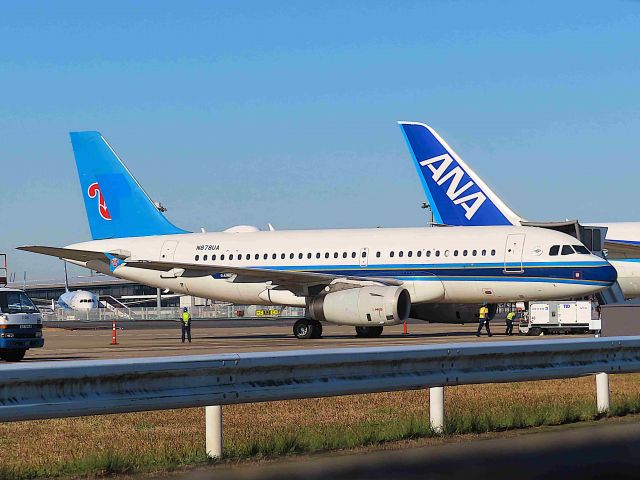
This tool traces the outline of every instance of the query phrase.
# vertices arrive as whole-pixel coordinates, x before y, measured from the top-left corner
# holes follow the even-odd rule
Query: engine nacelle
[[[418,304],[411,307],[411,318],[422,320],[432,323],[453,323],[457,324],[470,323],[477,323],[479,320],[479,310],[482,304]],[[497,304],[489,304],[489,318],[492,319],[497,311]]]
[[[403,322],[408,318],[411,306],[411,299],[408,291],[404,287],[384,286],[368,286],[357,288],[352,288],[311,298],[308,302],[308,311],[311,317],[316,320],[345,325],[360,326],[366,326],[391,325]]]

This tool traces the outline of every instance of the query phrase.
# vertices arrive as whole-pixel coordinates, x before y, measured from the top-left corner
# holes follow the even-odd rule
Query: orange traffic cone
[[[403,334],[408,334],[407,327],[407,322],[405,321],[403,325]]]
[[[112,338],[111,345],[118,345],[117,339],[117,335],[116,322],[117,321],[113,320],[112,325]]]

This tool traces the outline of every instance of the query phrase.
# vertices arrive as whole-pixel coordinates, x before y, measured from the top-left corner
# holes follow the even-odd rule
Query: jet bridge
[[[562,222],[522,222],[522,226],[528,226],[555,230],[572,236],[580,240],[592,253],[606,259],[606,251],[604,247],[604,240],[606,237],[607,227],[593,226],[594,225],[587,226],[581,225],[578,220],[569,220]],[[625,301],[621,286],[617,282],[609,288],[596,294],[598,301],[601,305],[621,302]]]

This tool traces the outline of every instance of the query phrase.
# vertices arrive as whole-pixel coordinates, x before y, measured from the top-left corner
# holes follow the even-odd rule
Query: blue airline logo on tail
[[[448,154],[444,154],[419,162],[422,167],[426,166],[432,173],[432,178],[438,186],[442,186],[447,180],[451,179],[446,192],[447,197],[452,200],[455,205],[460,205],[465,211],[465,217],[470,221],[474,216],[480,207],[486,200],[486,196],[480,191],[466,195],[460,198],[460,196],[475,184],[470,180],[461,187],[460,184],[465,175],[460,166],[456,166],[450,170],[448,170],[453,162],[453,158]]]
[[[417,123],[400,122],[401,129],[405,137],[433,213],[435,222],[454,226],[489,225],[511,225],[512,223],[495,203],[478,180],[470,174],[468,166],[426,125]]]

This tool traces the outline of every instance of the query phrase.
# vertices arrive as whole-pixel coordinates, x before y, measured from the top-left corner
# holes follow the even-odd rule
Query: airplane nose
[[[617,280],[618,273],[616,269],[609,263],[600,267],[600,273],[602,277],[602,281],[606,282],[610,285],[613,285]]]

